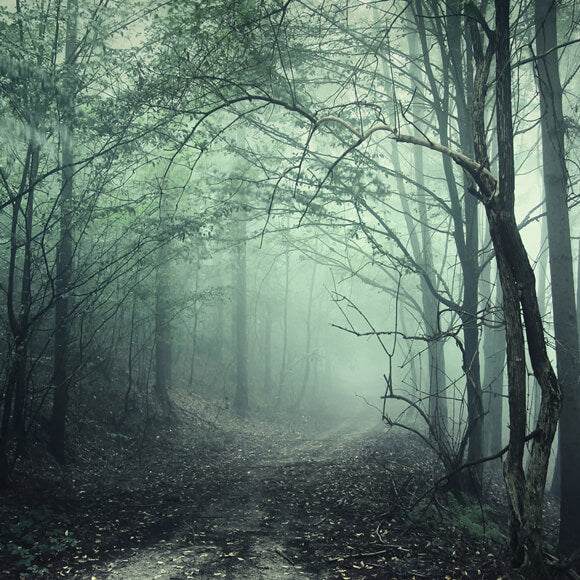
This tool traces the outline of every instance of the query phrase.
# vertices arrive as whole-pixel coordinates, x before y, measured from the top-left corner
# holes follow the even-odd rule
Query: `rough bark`
[[[496,70],[496,103],[499,177],[497,191],[486,202],[486,210],[490,226],[490,233],[494,244],[504,297],[508,371],[508,392],[510,408],[510,442],[504,470],[510,505],[510,538],[514,564],[522,569],[528,578],[547,578],[542,551],[542,508],[551,446],[557,426],[561,400],[560,386],[547,355],[543,326],[536,293],[535,278],[515,221],[514,208],[515,190],[510,53],[510,26],[509,19],[510,3],[504,0],[495,0],[497,45]],[[523,473],[522,465],[526,420],[526,376],[521,308],[531,363],[542,392],[542,398],[527,473]]]

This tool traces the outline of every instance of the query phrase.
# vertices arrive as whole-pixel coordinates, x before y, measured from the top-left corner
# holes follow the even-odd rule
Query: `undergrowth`
[[[46,576],[49,570],[38,564],[77,545],[77,541],[68,530],[69,521],[67,517],[57,512],[48,505],[27,508],[15,521],[4,523],[0,530],[0,570],[9,570],[18,574],[20,578],[33,578]]]
[[[491,541],[497,543],[504,543],[506,539],[500,528],[490,516],[490,509],[486,506],[463,497],[459,499],[449,491],[446,495],[425,498],[418,502],[409,513],[407,519],[407,528],[413,528],[431,531],[435,534],[445,533],[448,529],[457,529],[461,533],[466,535],[474,541]]]

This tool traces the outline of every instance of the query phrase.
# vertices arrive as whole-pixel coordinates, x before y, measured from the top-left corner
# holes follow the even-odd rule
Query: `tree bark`
[[[485,364],[483,385],[488,394],[488,402],[487,415],[485,419],[486,449],[486,455],[492,455],[501,450],[504,446],[502,435],[504,427],[503,411],[504,389],[504,370],[506,354],[505,349],[505,332],[503,316],[501,313],[503,300],[499,278],[497,278],[497,285],[490,303],[492,312],[487,319],[488,324],[484,331],[484,348]]]
[[[510,52],[510,3],[505,0],[495,0],[497,46],[496,69],[496,103],[499,177],[497,190],[486,201],[486,208],[504,296],[508,371],[508,392],[510,408],[510,440],[504,471],[510,506],[510,541],[514,564],[529,578],[547,578],[542,551],[542,511],[546,479],[551,448],[558,421],[561,399],[560,386],[547,355],[543,326],[536,293],[535,278],[517,227],[514,211],[515,189]],[[534,372],[543,393],[528,469],[525,475],[522,466],[526,421],[526,375],[522,317],[525,324],[529,355]]]
[[[234,285],[235,299],[235,318],[234,322],[236,354],[236,382],[234,398],[234,408],[240,416],[246,416],[249,407],[248,392],[248,369],[247,310],[247,294],[246,283],[247,279],[246,264],[246,228],[244,212],[240,211],[238,215],[237,231],[238,235],[237,245],[235,249]]]
[[[461,318],[463,325],[464,346],[463,359],[463,367],[466,377],[466,385],[470,436],[467,461],[472,462],[482,458],[484,449],[484,419],[480,369],[478,312],[479,298],[479,281],[480,271],[478,257],[479,248],[477,199],[468,193],[473,184],[473,179],[468,175],[464,175],[464,243],[458,246],[458,254],[461,262],[464,282]],[[462,43],[464,26],[461,15],[463,1],[454,0],[447,4],[446,24],[450,61],[450,69],[456,93],[457,119],[461,151],[468,156],[473,156],[474,145],[473,130],[470,113],[473,90],[473,72],[470,57],[463,65],[463,56]],[[483,463],[471,470],[474,490],[481,490],[483,470]],[[466,44],[467,54],[471,49],[471,45]]]
[[[70,286],[72,275],[73,245],[72,232],[72,210],[74,167],[74,150],[73,145],[76,83],[74,79],[77,38],[77,17],[78,9],[77,0],[67,0],[67,20],[65,58],[66,95],[63,100],[62,123],[63,127],[62,148],[62,186],[60,196],[60,236],[57,252],[57,267],[55,283],[56,294],[55,303],[55,324],[53,381],[54,385],[50,441],[50,448],[53,455],[62,463],[65,459],[66,427],[70,381],[69,355],[70,329],[71,323],[69,314],[71,305]]]
[[[155,380],[154,391],[164,419],[170,414],[171,408],[169,393],[173,377],[172,361],[173,357],[172,348],[171,299],[170,300],[172,273],[171,263],[168,254],[168,242],[162,241],[157,252],[157,260],[155,286]],[[168,225],[168,207],[169,201],[167,193],[160,191],[159,212],[159,226],[162,240],[166,237],[164,230]]]
[[[561,551],[569,555],[580,546],[580,458],[577,446],[580,439],[580,370],[578,346],[577,316],[575,303],[573,269],[567,196],[567,175],[564,146],[564,121],[562,109],[562,89],[558,70],[557,33],[557,4],[552,0],[535,0],[535,13],[537,58],[536,63],[540,100],[544,182],[549,248],[549,257],[552,288],[552,299],[558,376],[562,389],[563,398],[560,422],[560,470],[561,518],[559,542]]]

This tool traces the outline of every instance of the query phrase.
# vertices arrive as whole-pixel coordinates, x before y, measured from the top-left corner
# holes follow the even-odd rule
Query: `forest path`
[[[381,433],[380,422],[367,411],[338,422],[332,427],[307,439],[297,433],[287,432],[256,433],[251,437],[237,439],[220,464],[196,484],[196,501],[182,501],[173,507],[179,516],[167,523],[176,527],[171,537],[133,551],[130,555],[96,566],[84,579],[104,579],[108,578],[173,580],[189,578],[224,578],[254,580],[272,580],[294,578],[340,578],[329,574],[328,559],[336,553],[328,553],[325,547],[332,544],[342,550],[354,550],[355,538],[369,535],[376,523],[365,520],[369,510],[362,510],[360,518],[355,516],[359,482],[365,488],[372,485],[371,465],[361,456],[366,440]]]
[[[224,578],[246,580],[311,579],[321,580],[487,578],[515,577],[504,561],[504,541],[497,542],[505,523],[505,491],[500,477],[489,482],[487,499],[493,501],[483,514],[481,503],[461,507],[445,492],[434,498],[432,484],[437,473],[435,460],[421,439],[398,430],[385,431],[374,410],[352,405],[348,417],[332,417],[326,426],[285,421],[241,420],[219,408],[204,412],[182,405],[178,421],[158,425],[138,440],[102,431],[94,433],[93,447],[78,449],[77,461],[64,473],[46,469],[0,496],[0,578],[72,578],[82,580],[173,580]]]

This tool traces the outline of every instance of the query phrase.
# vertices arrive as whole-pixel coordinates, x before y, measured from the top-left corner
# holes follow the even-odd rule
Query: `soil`
[[[505,517],[500,483],[489,482],[491,508],[465,506],[432,492],[435,463],[422,442],[405,433],[388,432],[368,413],[315,426],[280,420],[276,424],[255,420],[238,421],[225,413],[210,422],[182,409],[181,418],[170,427],[152,428],[137,442],[117,433],[94,435],[94,447],[78,454],[76,463],[62,473],[55,467],[20,482],[18,487],[4,492],[0,515],[5,523],[0,541],[5,544],[2,578],[157,579],[218,578],[274,580],[292,578],[331,579],[508,578],[510,573],[501,533]]]

